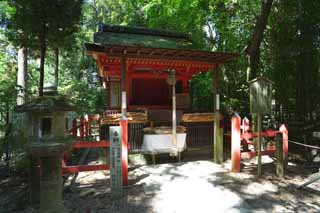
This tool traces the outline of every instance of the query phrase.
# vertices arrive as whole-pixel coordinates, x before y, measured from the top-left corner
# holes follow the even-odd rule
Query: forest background
[[[57,0],[49,2],[42,0],[0,0],[0,132],[1,144],[5,143],[4,137],[8,129],[14,107],[20,103],[42,94],[42,86],[49,83],[57,84],[59,93],[68,96],[77,107],[78,113],[98,113],[104,110],[106,95],[103,89],[92,81],[92,74],[95,70],[94,61],[87,56],[84,49],[84,42],[92,42],[99,23],[155,28],[181,32],[189,34],[196,47],[205,50],[239,53],[239,57],[236,61],[221,67],[220,95],[223,109],[234,108],[244,114],[249,114],[249,96],[248,81],[257,76],[264,76],[273,81],[273,96],[275,100],[274,111],[279,121],[285,121],[293,117],[298,117],[304,120],[312,120],[312,115],[318,111],[320,86],[319,80],[320,38],[320,2],[316,0],[163,0],[70,0]],[[199,111],[213,111],[213,92],[212,73],[201,73],[193,78],[190,84],[193,108]],[[258,63],[253,74],[248,49],[253,41],[254,34],[268,2],[272,4],[270,12],[266,17],[267,23],[262,29],[263,33],[257,59]],[[0,155],[4,150],[0,148]]]

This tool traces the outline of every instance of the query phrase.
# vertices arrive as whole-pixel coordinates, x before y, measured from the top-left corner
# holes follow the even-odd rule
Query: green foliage
[[[97,30],[98,23],[138,26],[171,30],[188,33],[195,44],[195,48],[206,50],[236,52],[241,54],[236,61],[220,67],[219,88],[222,109],[235,108],[244,113],[249,113],[249,102],[247,76],[248,63],[244,51],[251,37],[256,19],[260,12],[261,0],[118,0],[73,1],[61,0],[50,1],[38,0],[33,1],[23,0],[0,1],[0,120],[3,127],[6,119],[6,113],[14,108],[15,103],[16,79],[17,62],[16,51],[22,43],[28,47],[28,86],[29,94],[36,94],[39,83],[39,34],[45,24],[46,38],[46,44],[49,49],[45,66],[47,75],[45,79],[48,83],[53,79],[52,75],[55,65],[54,55],[51,50],[58,47],[60,51],[60,59],[59,92],[68,96],[78,107],[79,113],[89,112],[98,113],[104,109],[106,95],[100,85],[93,85],[90,80],[91,73],[94,69],[94,61],[87,56],[83,48],[84,42],[93,42],[93,35]],[[276,99],[278,115],[286,115],[293,111],[299,114],[306,114],[318,108],[319,100],[319,83],[320,17],[317,13],[320,9],[320,1],[316,0],[279,1],[275,0],[273,6],[261,48],[261,65],[262,75],[267,77],[273,81],[274,95]],[[198,110],[208,111],[213,109],[213,91],[212,72],[200,74],[194,77],[190,83],[191,94],[194,108]]]
[[[211,72],[206,72],[198,75],[194,77],[190,83],[190,89],[191,93],[190,95],[192,99],[192,105],[195,110],[199,110],[206,111],[210,110],[211,112],[213,109],[213,94],[213,73]]]
[[[265,74],[270,77],[274,82],[275,93],[275,97],[278,103],[277,108],[280,114],[290,113],[294,112],[303,117],[309,114],[318,108],[318,104],[320,100],[318,96],[319,90],[319,36],[320,28],[319,24],[320,19],[317,13],[320,8],[320,2],[315,0],[305,1],[290,1],[289,0],[276,2],[270,21],[272,27],[268,29],[267,35],[268,43],[264,46],[265,51],[266,67],[269,72]],[[280,108],[283,111],[280,113]]]
[[[34,39],[40,39],[36,37],[43,33],[47,34],[48,43],[57,44],[67,44],[63,43],[64,39],[68,37],[74,33],[77,28],[77,24],[79,20],[81,14],[81,10],[82,0],[70,0],[66,1],[62,0],[49,1],[41,0],[36,0],[32,1],[26,0],[8,0],[10,6],[15,9],[15,12],[9,23],[9,26],[12,30],[12,34],[16,37]]]
[[[7,1],[0,1],[0,25],[3,26],[1,25],[6,25],[8,20],[8,18],[9,20],[14,13],[15,15],[15,10],[14,8],[9,6]]]
[[[39,91],[39,95],[42,95],[43,91],[44,77],[44,70],[47,46],[57,48],[62,47],[70,49],[72,46],[72,34],[76,31],[78,22],[80,18],[81,12],[82,0],[67,0],[69,1],[57,0],[53,1],[37,0],[32,1],[26,0],[8,0],[10,6],[15,8],[16,12],[11,19],[9,23],[9,38],[19,46],[26,46],[35,48],[40,51],[40,66]]]

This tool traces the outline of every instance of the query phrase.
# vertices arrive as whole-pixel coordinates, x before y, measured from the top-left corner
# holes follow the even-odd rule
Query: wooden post
[[[242,128],[241,126],[242,132],[243,134],[248,132],[250,128],[250,123],[248,118],[246,117],[244,117],[242,121]],[[249,151],[248,142],[245,138],[243,145],[243,150],[245,151]]]
[[[286,170],[288,162],[287,156],[288,154],[288,130],[286,125],[284,124],[282,124],[279,129],[279,130],[282,134],[282,138],[283,142],[282,140],[283,148],[283,155],[284,167]]]
[[[121,148],[122,156],[121,154],[122,164],[122,172],[123,186],[127,186],[128,184],[128,120],[121,120],[120,123],[121,128],[122,132],[122,144]]]
[[[121,97],[122,95],[121,107],[122,119],[127,119],[127,110],[126,95],[127,97],[126,91],[127,87],[126,86],[126,58],[124,57],[122,57],[121,62],[122,67],[121,72],[121,91],[122,89]]]
[[[261,156],[262,140],[261,132],[262,130],[262,117],[261,113],[258,113],[257,115],[258,131],[257,149],[257,155],[258,171],[258,176],[261,176],[262,172],[262,167]]]
[[[231,120],[232,124],[231,122],[231,158],[232,164],[231,171],[234,172],[240,172],[240,163],[241,157],[240,148],[241,144],[240,135],[240,127],[241,119],[239,115],[234,115]]]
[[[253,113],[252,114],[252,119],[251,117],[252,125],[252,131],[254,132],[258,132],[258,121],[257,114]],[[254,150],[257,151],[258,149],[257,144],[258,146],[258,139],[259,138],[255,137],[254,136],[253,141]]]
[[[121,85],[122,91],[121,112],[122,116],[121,118],[120,125],[122,129],[122,153],[121,157],[122,163],[122,175],[123,185],[126,186],[128,185],[128,131],[127,110],[127,105],[126,101],[127,101],[126,95],[127,97],[126,91],[127,87],[126,86],[126,72],[127,74],[126,58],[122,56],[121,62],[122,66],[121,75]]]
[[[214,79],[213,83],[214,91],[214,116],[214,145],[213,149],[214,157],[214,161],[219,164],[223,162],[223,130],[221,130],[220,123],[220,116],[219,112],[220,108],[220,103],[218,91],[218,87],[219,75],[218,70],[215,70],[214,72],[213,70],[214,76],[213,80]],[[222,135],[221,133],[222,131]]]
[[[85,122],[85,120],[82,116],[80,119],[80,128],[79,126],[80,132],[80,138],[83,139],[84,139],[84,132],[85,126],[84,128]]]
[[[223,163],[223,128],[220,127],[220,115],[218,111],[216,111],[214,117],[215,121],[214,119],[214,161],[219,164]]]
[[[76,118],[74,118],[72,124],[72,134],[75,139],[77,136],[77,122]]]
[[[85,137],[86,138],[88,139],[90,136],[90,122],[89,124],[90,120],[89,122],[89,117],[86,113],[84,120],[85,118],[84,123]]]
[[[176,93],[175,89],[176,81],[176,74],[175,70],[172,69],[171,71],[169,68],[167,78],[166,80],[168,84],[172,86],[172,146],[172,152],[169,154],[176,156],[177,156],[178,152],[177,147],[177,142],[176,125],[177,125],[176,120]]]
[[[189,92],[188,89],[189,91],[188,84],[188,79],[187,78],[183,78],[182,82],[183,92],[184,93],[188,93]]]
[[[219,136],[220,144],[219,142],[220,146],[220,162],[223,163],[224,157],[224,151],[223,147],[224,141],[224,128],[222,127],[220,127]]]
[[[218,70],[215,70],[213,71],[214,75],[214,86],[213,84],[214,88],[214,95],[216,96],[218,93],[218,87],[219,75]],[[218,104],[217,105],[216,100],[214,97],[214,110],[219,110],[217,106]]]
[[[176,97],[175,84],[173,84],[172,87],[172,137],[173,135],[172,142],[174,147],[177,147],[177,142],[176,125],[177,125],[176,120]],[[175,73],[173,70],[174,74],[175,76]]]
[[[283,152],[282,135],[281,133],[277,133],[276,136],[276,154],[277,160],[276,173],[278,177],[283,178],[284,174],[284,169]]]

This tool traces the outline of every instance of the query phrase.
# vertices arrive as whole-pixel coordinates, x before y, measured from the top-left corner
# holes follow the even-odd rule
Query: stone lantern
[[[22,105],[16,107],[16,112],[25,112],[27,119],[27,126],[25,127],[28,139],[28,149],[30,156],[30,171],[29,175],[30,193],[31,204],[36,205],[40,202],[40,212],[64,212],[62,193],[62,174],[61,161],[63,154],[71,148],[71,139],[67,131],[66,124],[66,120],[67,112],[72,110],[71,105],[67,102],[65,97],[52,94],[45,96],[36,98]]]

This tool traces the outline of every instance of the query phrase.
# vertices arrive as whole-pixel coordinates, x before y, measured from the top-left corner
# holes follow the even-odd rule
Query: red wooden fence
[[[73,149],[90,148],[106,148],[110,147],[110,142],[105,140],[93,141],[87,140],[92,136],[91,127],[91,122],[95,121],[99,123],[99,115],[92,116],[86,116],[80,118],[79,122],[75,119],[73,120],[72,125],[72,129],[69,131],[73,137],[74,141],[72,147]],[[122,172],[123,184],[124,186],[128,185],[128,122],[129,121],[125,120],[120,121],[120,125],[122,129]],[[110,168],[109,164],[91,165],[77,165],[67,166],[68,157],[66,154],[62,163],[62,167],[63,173],[75,173],[87,171],[109,170]]]
[[[240,172],[240,163],[241,159],[245,159],[252,158],[258,155],[256,151],[244,151],[246,150],[241,151],[241,145],[246,146],[254,143],[250,139],[258,137],[258,132],[250,132],[251,129],[249,124],[249,120],[245,118],[242,120],[242,124],[241,126],[241,116],[233,116],[231,122],[231,159],[232,163],[231,170],[233,172]],[[270,138],[274,138],[278,133],[282,133],[282,138],[283,158],[286,159],[288,152],[288,131],[286,125],[282,124],[278,130],[267,129],[261,133],[262,137]],[[266,149],[260,152],[263,155],[271,155],[275,154],[276,150],[274,147],[266,147]]]

